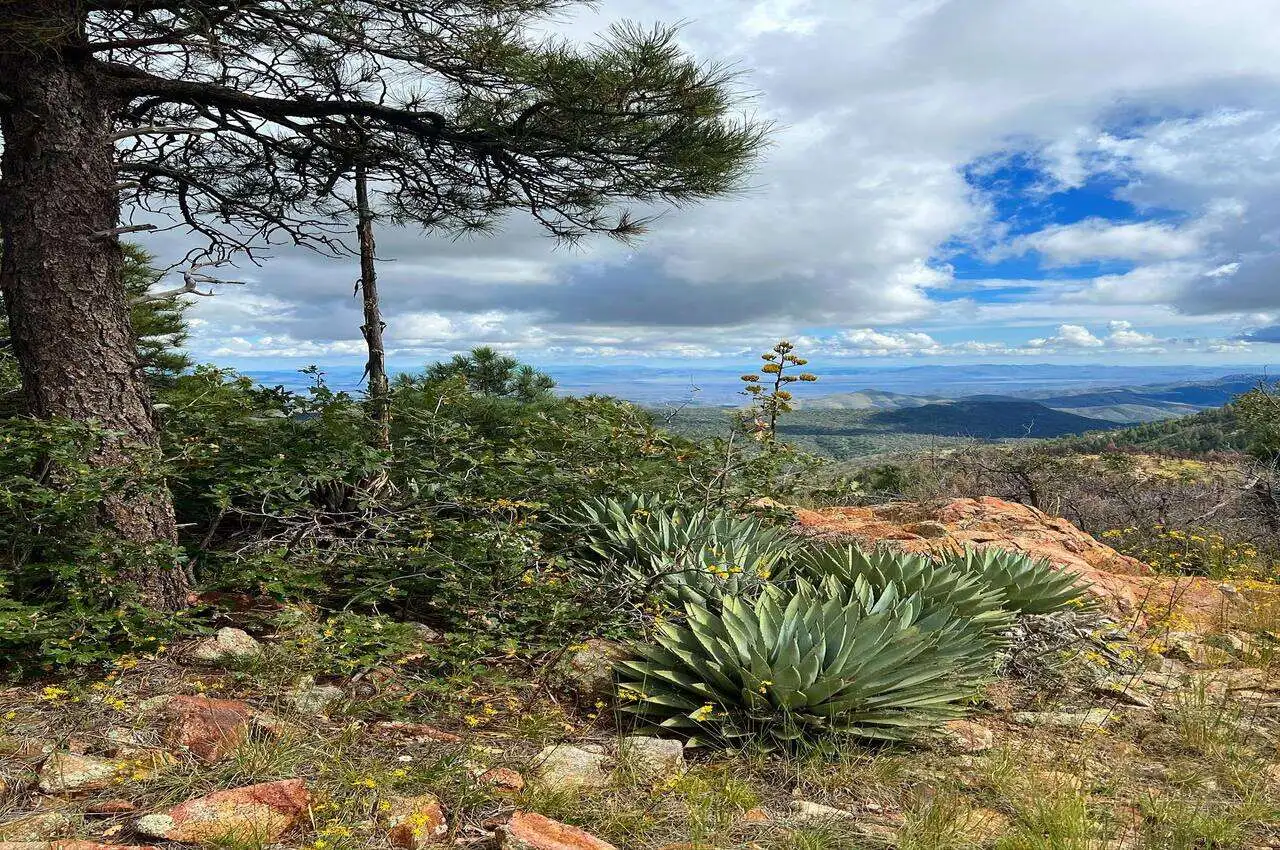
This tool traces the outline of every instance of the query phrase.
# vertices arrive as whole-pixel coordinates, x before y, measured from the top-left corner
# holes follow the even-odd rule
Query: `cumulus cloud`
[[[742,88],[759,93],[754,109],[780,124],[774,145],[744,191],[728,199],[665,214],[636,248],[598,241],[573,250],[554,247],[526,217],[513,216],[494,238],[454,242],[384,225],[378,231],[389,342],[411,356],[483,343],[586,357],[741,351],[778,334],[812,333],[814,328],[877,328],[864,337],[834,340],[847,353],[915,351],[998,356],[1011,351],[1132,351],[1160,347],[1131,328],[1089,331],[1112,319],[1168,327],[1195,320],[1194,335],[1237,336],[1246,314],[1280,310],[1280,248],[1280,67],[1274,62],[1280,6],[1268,0],[1207,4],[1191,0],[1117,0],[1083,17],[1075,0],[868,0],[856,4],[798,0],[705,0],[680,36],[697,55],[750,69]],[[288,349],[337,356],[358,338],[359,303],[351,297],[356,265],[283,249],[261,269],[245,271],[253,285],[195,305],[197,355],[270,356]],[[1045,193],[1084,186],[1093,175],[1108,174],[1138,212],[1163,211],[1158,220],[1062,222],[1010,239],[1011,222],[964,177],[975,161],[1018,150],[1032,151],[1045,174]],[[1102,259],[1133,267],[1089,280],[974,281],[958,279],[949,260],[959,245],[979,245],[1006,256],[1038,256],[1055,268]],[[598,7],[551,27],[570,39],[586,39],[618,19],[679,21],[691,14],[680,0],[604,0]],[[985,333],[995,326],[1034,326],[1040,348],[1000,343]],[[182,255],[183,241],[171,232],[151,240],[164,260]],[[969,342],[939,344],[944,332]]]
[[[1113,321],[1108,323],[1109,334],[1106,338],[1105,343],[1118,348],[1127,348],[1150,347],[1160,343],[1154,335],[1134,330],[1132,324],[1126,321]]]
[[[1100,337],[1083,325],[1069,324],[1060,324],[1052,337],[1031,339],[1027,344],[1032,349],[1048,351],[1060,351],[1102,349],[1109,349],[1158,351],[1165,342],[1154,335],[1135,330],[1131,322],[1123,320],[1114,320],[1107,323],[1107,333]],[[1187,340],[1192,344],[1197,344],[1197,340]]]
[[[1097,331],[1083,325],[1060,324],[1052,336],[1003,341],[968,339],[943,342],[924,332],[862,328],[839,331],[828,334],[798,337],[795,341],[804,352],[831,357],[1019,358],[1052,356],[1091,357],[1108,353],[1175,353],[1187,355],[1209,353],[1246,352],[1251,350],[1250,339],[1181,337],[1165,338],[1137,329],[1130,321],[1112,320]]]
[[[1059,326],[1055,335],[1051,337],[1033,339],[1028,342],[1030,347],[1043,349],[1048,348],[1095,348],[1105,346],[1104,342],[1081,325],[1065,324]]]
[[[1073,224],[1053,226],[1016,240],[1011,248],[1016,253],[1024,253],[1029,250],[1038,251],[1051,265],[1062,266],[1101,260],[1127,260],[1142,261],[1175,259],[1197,254],[1201,247],[1202,235],[1197,228],[1180,228],[1156,222],[1113,223],[1102,218],[1090,218]]]

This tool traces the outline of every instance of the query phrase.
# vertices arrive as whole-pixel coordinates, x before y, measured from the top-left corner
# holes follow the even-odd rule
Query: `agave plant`
[[[584,503],[568,519],[591,558],[580,567],[586,574],[606,584],[644,595],[657,593],[676,603],[692,602],[715,605],[725,595],[753,595],[771,577],[776,566],[795,545],[789,532],[766,525],[757,519],[717,510],[686,511],[665,506],[653,498],[633,497],[627,500],[598,499]]]
[[[877,593],[863,578],[850,587],[833,578],[816,585],[801,579],[787,586],[769,585],[754,600],[727,596],[718,610],[688,603],[684,622],[664,624],[654,643],[637,647],[633,658],[617,664],[624,707],[647,722],[679,733],[700,744],[733,745],[751,739],[781,747],[808,736],[837,731],[873,738],[901,739],[915,730],[963,715],[962,703],[973,691],[952,677],[955,659],[972,655],[975,638],[950,609],[927,611],[919,594],[904,595],[893,583]]]
[[[1012,618],[1003,607],[1004,595],[974,574],[935,561],[924,555],[900,552],[881,546],[868,552],[854,545],[833,544],[808,549],[796,554],[791,565],[793,571],[814,581],[832,577],[849,584],[862,577],[874,588],[881,591],[893,583],[905,594],[918,594],[927,608],[950,608],[984,632],[994,635],[1008,628]]]
[[[1019,614],[1044,614],[1086,605],[1086,590],[1081,577],[1074,572],[1055,567],[1046,559],[1036,559],[1022,553],[989,548],[979,549],[966,548],[963,552],[943,555],[941,562],[955,569],[975,576],[1004,595],[1004,607]]]
[[[797,554],[790,565],[794,574],[814,580],[834,581],[850,589],[864,583],[877,593],[896,586],[904,595],[918,595],[925,613],[939,611],[952,612],[972,639],[965,643],[973,650],[968,657],[957,659],[957,678],[984,677],[990,673],[991,651],[1005,644],[1004,636],[1013,624],[1013,616],[1004,606],[1004,594],[976,575],[938,563],[926,556],[879,547],[868,552],[852,545],[836,544],[806,550]]]

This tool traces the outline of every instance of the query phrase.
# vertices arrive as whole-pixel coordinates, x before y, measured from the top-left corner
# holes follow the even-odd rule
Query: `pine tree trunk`
[[[103,234],[118,226],[119,211],[111,137],[113,104],[87,69],[69,63],[55,28],[29,45],[15,44],[15,30],[0,33],[0,90],[9,104],[0,110],[4,147],[0,168],[0,231],[4,238],[0,280],[29,412],[41,418],[63,417],[82,422],[94,421],[118,435],[92,447],[92,463],[104,468],[159,452],[159,441],[130,326],[128,306],[122,280],[122,252],[117,238]],[[100,506],[98,521],[127,541],[140,544],[176,542],[176,529],[171,496],[161,488],[144,496],[107,497]],[[191,583],[185,570],[169,565],[137,568],[121,578],[136,584],[147,603],[170,610],[183,606]],[[76,4],[37,0],[15,3],[27,19],[56,19],[58,13],[72,18]],[[76,20],[71,19],[67,38],[74,38]]]
[[[368,347],[367,374],[369,395],[377,430],[377,445],[384,449],[390,448],[390,404],[383,338],[384,323],[381,315],[375,264],[376,250],[373,231],[373,216],[368,197],[366,169],[357,164],[355,178],[361,272],[361,290],[363,298],[364,321],[361,330]]]

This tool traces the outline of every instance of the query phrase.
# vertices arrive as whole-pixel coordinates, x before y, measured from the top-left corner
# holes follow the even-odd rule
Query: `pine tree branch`
[[[153,293],[147,293],[130,300],[132,305],[167,301],[188,294],[204,297],[211,297],[216,294],[211,287],[208,292],[203,292],[198,289],[199,284],[214,285],[247,285],[247,281],[239,280],[227,280],[218,278],[196,271],[201,266],[197,265],[183,271],[184,282],[182,286]]]

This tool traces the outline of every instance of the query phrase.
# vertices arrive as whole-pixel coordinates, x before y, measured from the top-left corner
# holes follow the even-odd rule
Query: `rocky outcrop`
[[[1031,507],[991,497],[954,499],[936,503],[892,503],[873,506],[794,510],[796,529],[808,537],[832,541],[849,540],[865,546],[883,544],[905,551],[922,553],[988,547],[1022,552],[1079,574],[1116,617],[1140,624],[1175,612],[1201,624],[1220,623],[1224,614],[1245,605],[1237,591],[1210,579],[1156,575],[1150,566],[1115,551],[1067,521]]]

